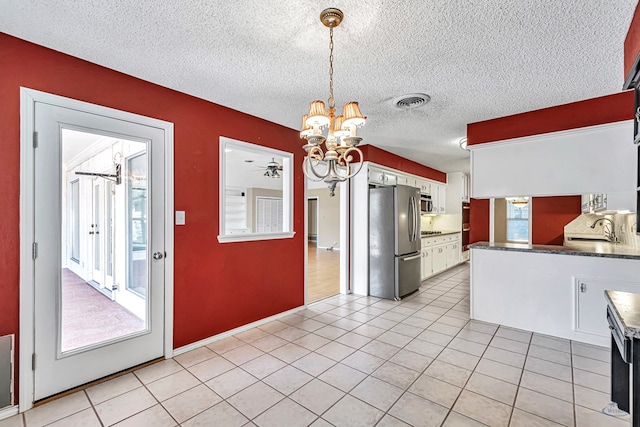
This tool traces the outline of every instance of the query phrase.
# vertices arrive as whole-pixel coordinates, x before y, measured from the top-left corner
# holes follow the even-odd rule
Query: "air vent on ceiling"
[[[429,95],[421,93],[413,93],[398,97],[393,100],[393,104],[396,108],[408,110],[420,107],[428,103],[432,99]]]

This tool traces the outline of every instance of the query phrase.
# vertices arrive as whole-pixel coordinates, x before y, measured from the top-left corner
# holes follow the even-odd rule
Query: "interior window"
[[[506,205],[506,233],[507,241],[512,242],[525,243],[529,243],[529,198],[525,197],[519,197],[515,198],[508,198]]]
[[[293,213],[293,179],[292,174],[293,154],[249,143],[220,137],[220,219],[218,241],[225,242],[287,238],[293,237],[292,223]]]

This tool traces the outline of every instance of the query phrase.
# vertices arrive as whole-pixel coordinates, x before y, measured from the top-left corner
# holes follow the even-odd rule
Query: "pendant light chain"
[[[329,195],[334,197],[334,191],[338,183],[346,182],[359,172],[364,162],[364,157],[362,152],[357,146],[363,139],[356,134],[356,128],[363,126],[366,120],[355,101],[344,104],[341,114],[336,115],[333,72],[334,48],[333,29],[341,24],[344,14],[338,8],[327,8],[320,13],[320,20],[325,27],[329,28],[330,41],[329,70],[329,88],[328,109],[322,100],[311,101],[308,114],[303,115],[300,137],[306,139],[306,144],[302,147],[307,153],[303,162],[303,171],[306,177],[314,181],[323,181],[329,186]]]
[[[330,93],[328,103],[330,109],[335,109],[334,91],[333,74],[333,50],[334,46],[333,39],[333,26],[330,29],[330,48],[329,65],[330,87]]]

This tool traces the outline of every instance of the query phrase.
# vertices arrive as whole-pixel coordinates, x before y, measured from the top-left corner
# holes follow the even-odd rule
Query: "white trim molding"
[[[19,412],[19,408],[16,404],[12,406],[8,406],[4,408],[0,409],[0,420],[2,420],[13,416],[18,414]]]
[[[223,339],[248,330],[271,322],[285,317],[300,311],[304,310],[308,307],[305,305],[279,313],[239,327],[224,332],[198,341],[175,349],[173,351],[173,355],[177,356]]]

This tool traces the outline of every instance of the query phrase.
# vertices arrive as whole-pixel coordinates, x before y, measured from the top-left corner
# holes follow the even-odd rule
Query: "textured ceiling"
[[[296,129],[311,100],[328,98],[328,31],[319,21],[319,12],[326,7],[338,7],[346,14],[342,25],[335,30],[335,95],[338,106],[356,99],[369,119],[361,134],[366,142],[445,172],[468,170],[468,153],[457,147],[468,123],[617,92],[623,85],[623,41],[638,0],[527,1],[517,0],[404,0],[337,0],[324,3],[308,0],[241,0],[237,1],[113,0],[0,0],[0,31],[156,83]],[[428,93],[432,99],[428,105],[409,111],[394,109],[391,99],[412,92]]]

